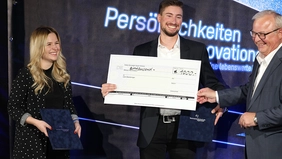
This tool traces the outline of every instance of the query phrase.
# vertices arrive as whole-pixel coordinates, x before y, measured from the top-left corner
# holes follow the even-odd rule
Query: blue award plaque
[[[216,105],[210,103],[211,107],[202,106],[198,106],[196,110],[197,111],[182,111],[181,114],[179,123],[178,134],[178,138],[181,139],[197,141],[204,142],[211,142],[213,138],[214,132],[214,128],[215,114],[212,114],[211,111],[215,106]]]
[[[79,149],[83,149],[83,147],[79,138],[77,134],[74,134],[75,127],[69,110],[67,109],[42,109],[40,110],[42,118],[42,119],[52,127],[52,130],[47,129],[48,134],[51,145],[54,150],[64,150]]]

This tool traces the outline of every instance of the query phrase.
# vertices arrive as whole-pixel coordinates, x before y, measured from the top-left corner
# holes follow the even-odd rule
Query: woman
[[[30,60],[28,65],[20,70],[18,76],[13,80],[10,96],[8,103],[8,113],[16,122],[15,139],[13,153],[13,158],[17,159],[21,158],[25,158],[29,159],[34,158],[42,159],[51,158],[53,159],[58,158],[62,159],[69,158],[69,151],[57,150],[52,150],[48,137],[47,129],[52,130],[51,126],[42,120],[40,113],[40,109],[44,108],[63,109],[69,109],[72,115],[72,119],[74,120],[75,129],[74,133],[80,137],[81,129],[72,99],[72,92],[70,80],[70,76],[66,70],[66,64],[64,56],[62,54],[60,37],[58,33],[54,28],[41,26],[32,32],[30,39]]]

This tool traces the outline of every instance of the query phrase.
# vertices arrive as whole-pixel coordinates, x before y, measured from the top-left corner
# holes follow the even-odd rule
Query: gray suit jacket
[[[246,103],[246,112],[255,112],[258,120],[258,126],[252,127],[246,129],[246,152],[249,159],[282,159],[282,153],[281,149],[282,143],[282,79],[282,49],[281,47],[274,56],[272,60],[268,66],[257,87],[252,97],[252,92],[255,79],[259,65],[256,59],[254,63],[253,72],[247,84],[242,86],[224,90],[218,91],[219,99],[219,103],[221,107],[224,107],[237,104],[237,103],[244,102]]]
[[[204,44],[186,39],[180,37],[180,52],[181,59],[186,59],[201,60],[201,65],[200,84],[203,86],[208,87],[215,90],[219,89],[223,89],[224,87],[218,80],[215,75],[210,65],[206,48]],[[141,148],[147,147],[151,140],[155,132],[157,125],[159,117],[159,108],[147,107],[141,107],[140,118],[140,126],[138,140],[137,145]],[[146,56],[152,56],[157,57],[158,38],[154,40],[140,45],[135,47],[133,55]]]

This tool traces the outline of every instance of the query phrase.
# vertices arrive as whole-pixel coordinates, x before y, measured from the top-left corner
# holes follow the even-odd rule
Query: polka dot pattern
[[[15,136],[13,154],[13,159],[46,159],[47,137],[34,126],[29,124],[24,125],[20,124],[20,122],[23,116],[28,113],[33,117],[37,119],[41,120],[40,109],[45,108],[44,101],[44,92],[35,95],[34,90],[32,87],[33,82],[34,82],[29,70],[27,67],[20,69],[18,76],[13,80],[10,95],[8,102],[8,112],[11,117],[15,122]],[[71,114],[77,114],[72,100],[72,93],[71,84],[64,90],[65,106],[63,107],[70,110]],[[63,87],[63,83],[60,83],[60,86]],[[69,156],[65,157],[69,159]]]

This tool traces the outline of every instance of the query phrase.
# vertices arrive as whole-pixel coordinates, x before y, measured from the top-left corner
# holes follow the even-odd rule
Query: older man
[[[282,148],[282,47],[282,15],[270,10],[266,10],[258,13],[253,16],[253,27],[250,33],[254,42],[258,48],[259,52],[254,63],[253,71],[250,80],[247,84],[241,86],[223,90],[216,92],[207,88],[201,89],[198,93],[198,103],[211,102],[218,102],[222,108],[242,102],[246,102],[246,112],[240,117],[239,122],[240,126],[246,129],[246,155],[248,159],[281,159],[282,155],[281,146]]]

